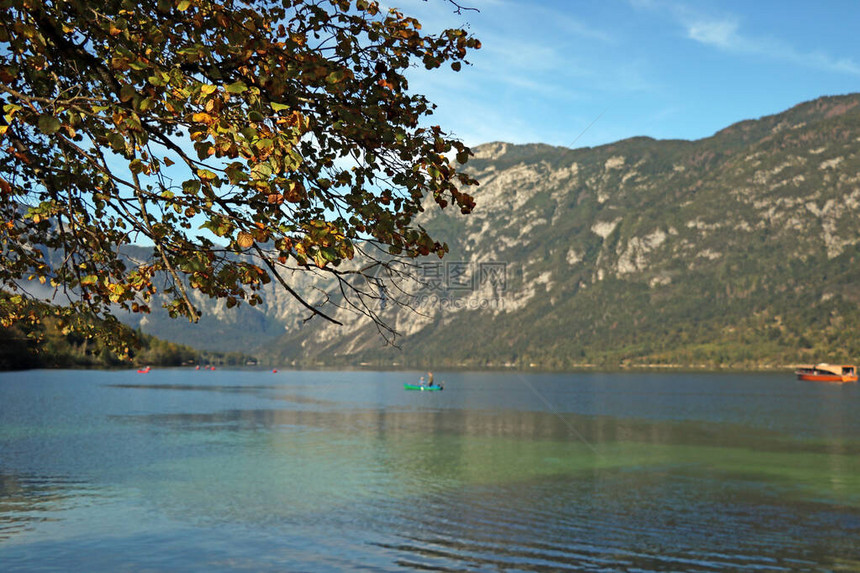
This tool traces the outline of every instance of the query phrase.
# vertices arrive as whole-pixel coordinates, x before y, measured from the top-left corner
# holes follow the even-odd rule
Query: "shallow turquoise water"
[[[464,571],[860,571],[860,424],[858,387],[802,383],[787,375],[584,374],[552,375],[441,373],[447,389],[440,393],[404,392],[401,384],[416,380],[419,373],[200,371],[179,369],[136,372],[37,371],[0,374],[0,571],[355,571],[449,570]]]

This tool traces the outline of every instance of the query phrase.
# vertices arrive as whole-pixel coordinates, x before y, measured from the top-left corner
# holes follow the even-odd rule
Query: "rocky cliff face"
[[[399,350],[385,346],[370,322],[342,313],[346,327],[297,323],[297,308],[275,292],[267,293],[265,317],[285,333],[263,351],[274,360],[354,363],[468,366],[532,365],[542,368],[568,368],[583,364],[697,364],[747,366],[755,364],[851,358],[860,348],[848,333],[860,319],[855,303],[860,300],[855,259],[860,253],[860,95],[817,99],[777,115],[734,125],[706,139],[693,142],[636,138],[597,148],[572,150],[541,145],[488,144],[478,147],[469,167],[482,184],[474,192],[479,207],[469,216],[429,209],[423,224],[452,246],[447,259],[417,262],[414,281],[404,285],[417,312],[409,312],[393,304],[379,309],[383,319],[400,331]]]

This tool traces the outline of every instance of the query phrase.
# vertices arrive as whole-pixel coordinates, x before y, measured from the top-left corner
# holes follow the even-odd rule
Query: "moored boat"
[[[426,385],[412,384],[404,383],[404,389],[407,390],[430,391],[440,391],[444,389],[444,387],[440,385]]]
[[[807,365],[799,366],[795,372],[799,380],[815,381],[822,382],[858,382],[857,368],[853,365],[834,365],[823,363],[814,365]]]

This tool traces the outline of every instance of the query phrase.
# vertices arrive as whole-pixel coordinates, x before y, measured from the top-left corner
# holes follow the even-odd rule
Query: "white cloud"
[[[703,44],[712,46],[726,52],[744,55],[752,55],[805,67],[831,72],[860,75],[860,66],[849,58],[837,59],[821,51],[803,52],[777,39],[765,37],[759,37],[742,34],[737,22],[722,20],[692,22],[687,27],[688,37]]]
[[[742,30],[740,21],[734,14],[707,14],[701,11],[696,4],[689,4],[678,2],[666,2],[659,0],[631,0],[632,6],[649,10],[668,12],[685,30],[687,38],[730,54],[754,56],[828,72],[856,75],[860,75],[860,64],[848,57],[835,57],[820,50],[810,51],[800,50],[780,39],[762,35],[756,35]]]
[[[737,34],[738,24],[736,21],[723,20],[713,20],[711,21],[702,21],[694,22],[688,25],[687,33],[689,38],[704,44],[730,50],[737,47],[741,42]]]

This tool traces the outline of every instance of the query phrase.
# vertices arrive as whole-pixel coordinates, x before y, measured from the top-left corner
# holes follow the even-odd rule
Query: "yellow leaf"
[[[253,237],[250,233],[243,231],[239,231],[237,238],[237,244],[242,248],[248,248],[253,245],[254,241]]]

